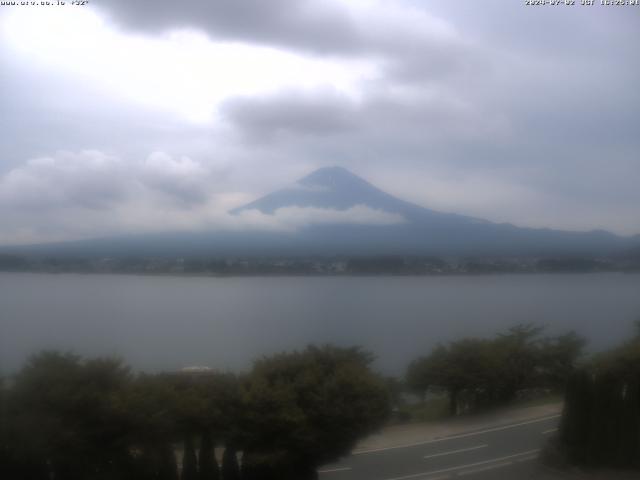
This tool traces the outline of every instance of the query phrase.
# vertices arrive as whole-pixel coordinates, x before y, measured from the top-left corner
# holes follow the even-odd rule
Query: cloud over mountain
[[[224,171],[214,169],[187,157],[175,158],[163,152],[154,152],[141,162],[127,162],[120,158],[96,151],[66,152],[62,151],[50,156],[33,159],[0,177],[0,209],[4,222],[0,243],[9,244],[64,240],[116,234],[132,234],[149,232],[184,231],[241,231],[248,230],[290,232],[311,225],[338,224],[371,225],[391,225],[405,222],[401,215],[354,203],[345,209],[309,205],[305,206],[287,205],[267,214],[257,209],[248,209],[238,215],[230,215],[229,210],[237,201],[233,194],[216,193],[225,176]]]
[[[123,236],[89,239],[85,241],[31,247],[42,253],[56,255],[62,252],[93,256],[134,255],[212,256],[239,255],[308,255],[334,256],[358,254],[387,255],[567,255],[606,255],[623,251],[637,245],[638,238],[623,238],[604,231],[583,232],[522,228],[514,225],[494,223],[483,219],[428,209],[392,196],[341,167],[328,167],[317,170],[298,180],[295,184],[273,192],[227,213],[214,198],[185,208],[182,204],[165,204],[162,210],[142,201],[140,192],[130,201],[105,211],[92,210],[92,221],[105,221],[114,210],[119,213],[111,227],[122,229]],[[161,154],[153,154],[154,163],[189,172],[196,168],[185,159],[176,162]],[[16,251],[31,252],[28,246]],[[68,224],[63,231],[75,231]],[[148,235],[133,234],[141,231]],[[157,201],[157,197],[147,199]]]

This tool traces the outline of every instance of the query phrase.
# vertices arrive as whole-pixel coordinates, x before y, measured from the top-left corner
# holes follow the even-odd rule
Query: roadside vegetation
[[[491,339],[467,338],[436,347],[431,353],[412,362],[406,371],[406,385],[421,401],[403,405],[397,410],[400,420],[427,421],[500,406],[518,404],[522,405],[564,400],[564,408],[558,435],[545,448],[544,461],[554,467],[582,467],[606,470],[612,479],[615,471],[628,470],[635,472],[640,469],[640,322],[638,320],[635,337],[611,350],[587,358],[583,352],[585,341],[573,332],[553,337],[543,335],[544,329],[530,325],[517,326]]]
[[[543,335],[545,329],[531,325],[519,325],[491,339],[481,338],[466,338],[443,345],[438,345],[431,353],[412,362],[407,369],[406,380],[408,388],[422,399],[422,403],[413,407],[413,411],[420,411],[420,405],[442,410],[442,398],[446,398],[448,415],[456,415],[524,401],[534,401],[543,398],[557,398],[583,354],[585,341],[573,332],[553,337]]]
[[[640,321],[638,321],[636,334],[634,338],[618,347],[599,355],[572,375],[567,386],[565,408],[556,444],[551,446],[548,453],[560,464],[579,465],[590,467],[600,467],[640,469]]]
[[[358,439],[378,428],[389,415],[389,397],[383,381],[369,369],[371,356],[361,350],[326,347],[309,347],[303,351],[276,355],[258,360],[249,374],[240,376],[200,371],[150,375],[135,375],[120,361],[109,359],[85,359],[69,354],[45,352],[31,358],[16,376],[2,384],[0,404],[0,478],[27,480],[116,480],[179,480],[303,480],[317,477],[317,466],[349,453]]]

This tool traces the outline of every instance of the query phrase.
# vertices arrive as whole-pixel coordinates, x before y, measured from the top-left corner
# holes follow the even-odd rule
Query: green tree
[[[498,382],[496,386],[497,400],[503,403],[512,401],[520,390],[534,385],[537,374],[537,369],[541,362],[539,344],[542,327],[526,324],[510,328],[507,333],[500,334],[492,346],[495,350],[497,355],[497,365],[499,369]]]
[[[565,444],[570,458],[580,463],[586,462],[586,452],[582,445],[589,436],[589,427],[592,416],[592,380],[590,374],[585,370],[578,370],[571,375],[567,383],[565,398],[565,406],[560,427],[560,435],[561,441]]]
[[[406,383],[410,390],[418,395],[424,400],[429,389],[435,387],[443,386],[443,370],[447,364],[448,349],[442,345],[438,345],[430,355],[416,359],[409,366],[405,378]]]
[[[155,375],[141,374],[133,381],[121,406],[128,418],[130,435],[130,445],[133,450],[141,452],[137,458],[137,468],[143,472],[140,477],[147,479],[178,480],[178,474],[173,443],[180,438],[176,411],[177,395],[171,384],[170,376],[165,374]]]
[[[156,452],[158,453],[159,460],[157,469],[157,473],[154,478],[161,480],[178,480],[178,473],[175,452],[173,446],[166,442],[161,442],[157,448]]]
[[[449,407],[451,415],[456,415],[462,411],[471,409],[492,395],[496,366],[492,363],[493,359],[490,349],[490,342],[482,339],[468,338],[453,342],[446,346],[439,345],[430,355],[419,360],[409,366],[408,381],[416,388],[421,388],[424,392],[428,388],[435,388],[445,391],[449,398]]]
[[[128,448],[128,432],[126,419],[118,407],[120,399],[127,387],[130,379],[129,371],[120,361],[109,359],[99,359],[84,361],[74,355],[51,352],[45,352],[31,358],[26,365],[17,375],[12,390],[12,413],[15,423],[15,443],[20,446],[20,455],[38,464],[48,464],[48,473],[59,478],[73,479],[98,478],[127,478],[132,461]]]
[[[237,456],[237,452],[235,448],[231,444],[227,444],[224,451],[222,461],[222,480],[240,480],[240,469],[238,463]]]
[[[214,453],[214,447],[212,437],[210,431],[206,431],[202,433],[198,461],[198,471],[200,480],[218,480],[220,476],[219,473],[219,468]]]
[[[512,402],[519,393],[527,389],[547,388],[562,389],[582,352],[584,341],[574,333],[553,337],[541,338],[542,328],[531,325],[518,325],[492,339],[466,338],[436,347],[429,355],[413,361],[407,369],[406,382],[413,391],[423,396],[429,389],[444,390],[449,397],[450,411],[452,415],[481,407]]]
[[[137,447],[147,453],[146,458],[139,463],[150,462],[155,472],[162,464],[172,468],[170,462],[158,463],[157,459],[166,458],[167,446],[176,443],[188,443],[201,436],[201,448],[207,449],[206,442],[211,441],[214,435],[218,438],[232,437],[237,434],[238,416],[241,409],[238,380],[234,375],[220,374],[215,372],[195,375],[181,372],[172,374],[142,375],[136,379],[130,391],[126,409],[130,416]],[[213,468],[215,460],[212,452],[208,459],[206,453],[199,463],[204,466],[203,462],[212,464],[202,471],[196,466],[197,475],[215,475],[217,469]]]
[[[191,435],[186,435],[184,442],[184,448],[182,466],[182,473],[181,480],[198,480],[197,459],[193,439]]]
[[[569,333],[555,337],[549,337],[545,338],[541,341],[540,348],[539,361],[537,367],[539,376],[540,384],[550,388],[561,393],[565,388],[569,378],[577,368],[579,362],[583,355],[584,348],[586,344],[585,339],[574,332]]]
[[[388,397],[383,380],[370,370],[371,356],[356,348],[316,347],[312,346],[301,352],[275,355],[256,362],[245,386],[243,396],[246,415],[243,421],[243,463],[252,474],[265,476],[270,472],[282,480],[303,480],[316,477],[316,469],[318,465],[335,460],[351,451],[357,439],[377,428],[389,413]]]
[[[559,439],[570,462],[600,467],[640,468],[640,336],[636,336],[630,341],[616,348],[597,356],[589,363],[572,375],[567,389]]]

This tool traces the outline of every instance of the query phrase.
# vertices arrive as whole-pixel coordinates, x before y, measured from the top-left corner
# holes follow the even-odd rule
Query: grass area
[[[515,407],[524,407],[522,408],[540,406],[552,404],[561,403],[564,401],[564,395],[560,393],[550,393],[535,398],[524,400],[517,401],[512,405]]]
[[[398,422],[425,422],[439,420],[447,417],[449,413],[449,403],[447,397],[435,397],[423,402],[399,407],[395,415]]]
[[[434,397],[422,402],[403,405],[398,407],[394,414],[393,423],[403,423],[426,422],[441,420],[450,417],[449,412],[449,402],[446,396]],[[524,400],[519,400],[507,405],[503,405],[495,408],[513,407],[514,408],[526,408],[561,403],[563,400],[563,395],[558,393],[548,393]],[[473,412],[469,412],[469,414],[486,412],[486,409],[481,409]]]

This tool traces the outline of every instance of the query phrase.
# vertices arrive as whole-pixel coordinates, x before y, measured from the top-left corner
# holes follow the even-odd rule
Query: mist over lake
[[[531,322],[547,325],[551,334],[574,329],[588,339],[590,349],[606,348],[629,336],[633,320],[640,317],[640,275],[618,274],[552,275],[511,275],[420,277],[242,277],[237,278],[52,274],[0,274],[0,367],[3,374],[16,370],[29,355],[45,348],[71,350],[82,355],[118,355],[135,368],[154,371],[196,365],[236,371],[249,367],[252,360],[264,354],[303,347],[307,344],[329,342],[340,345],[360,345],[377,355],[375,367],[386,374],[401,374],[410,360],[429,351],[436,343],[473,335],[489,336],[518,323]]]

